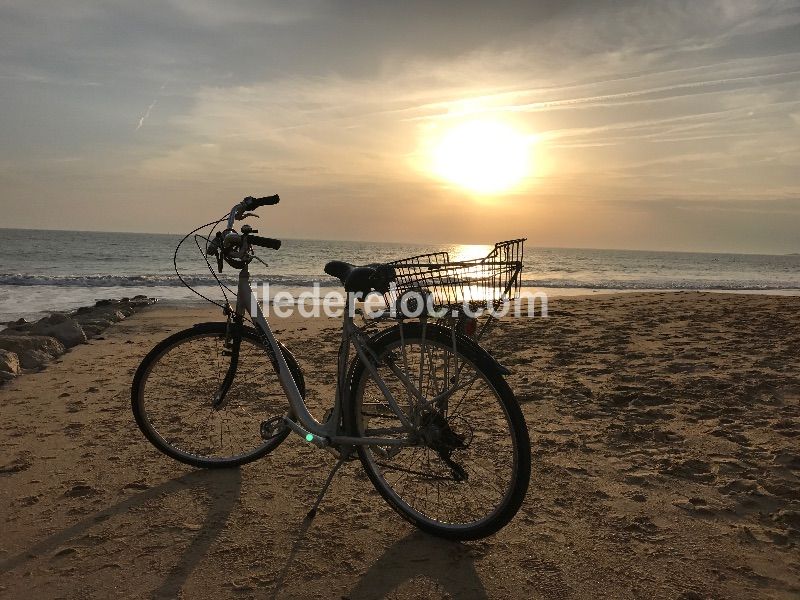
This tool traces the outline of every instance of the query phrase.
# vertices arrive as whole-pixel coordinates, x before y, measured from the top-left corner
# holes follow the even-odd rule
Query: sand
[[[800,298],[688,293],[650,293],[551,300],[549,319],[506,319],[486,343],[513,372],[511,378],[533,437],[533,473],[528,498],[516,518],[494,538],[463,544],[444,542],[416,532],[381,500],[356,463],[345,465],[310,527],[302,521],[334,458],[291,436],[273,455],[236,471],[197,471],[160,455],[139,433],[129,410],[129,387],[134,370],[145,353],[171,331],[220,316],[212,309],[153,307],[115,325],[87,345],[76,347],[42,372],[25,375],[0,388],[0,596],[10,598],[224,598],[797,598],[800,588]],[[331,387],[330,365],[338,335],[334,320],[297,318],[272,324],[303,366],[314,406],[322,407]]]

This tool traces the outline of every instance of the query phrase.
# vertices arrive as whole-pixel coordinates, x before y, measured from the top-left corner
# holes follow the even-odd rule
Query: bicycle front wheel
[[[378,373],[416,431],[409,446],[358,446],[359,456],[370,479],[383,498],[404,518],[422,530],[444,538],[463,540],[478,539],[493,534],[508,523],[520,508],[529,484],[531,459],[529,435],[522,413],[497,364],[473,341],[458,334],[454,345],[452,330],[433,325],[406,323],[387,331],[371,341],[371,348],[376,355]],[[352,431],[363,437],[407,437],[400,420],[366,367],[358,360],[351,373],[350,410]]]
[[[261,423],[271,417],[287,414],[288,403],[267,351],[255,329],[243,326],[237,372],[223,406],[215,409],[212,403],[230,364],[230,357],[223,355],[227,323],[204,323],[174,334],[157,345],[144,359],[135,374],[131,396],[132,408],[137,424],[148,440],[164,454],[192,466],[209,468],[234,467],[260,458],[278,446],[288,434],[288,428],[265,440],[261,435]],[[287,349],[281,346],[284,357],[301,394],[306,395],[303,375],[295,359]]]

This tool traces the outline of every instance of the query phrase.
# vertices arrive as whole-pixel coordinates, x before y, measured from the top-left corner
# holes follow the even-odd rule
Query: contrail
[[[135,130],[138,131],[143,125],[145,120],[149,117],[150,113],[157,103],[157,99],[154,99],[152,103],[148,106],[145,112],[139,119],[137,126]]]
[[[154,107],[156,106],[159,95],[163,92],[166,87],[168,82],[165,82],[160,88],[158,93],[154,99],[151,103],[147,108],[143,115],[139,118],[138,123],[135,129],[136,132],[142,127],[145,121],[149,116]]]

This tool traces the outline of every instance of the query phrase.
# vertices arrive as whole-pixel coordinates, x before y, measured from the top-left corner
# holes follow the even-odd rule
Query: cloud
[[[181,0],[101,3],[66,0],[50,11],[35,3],[11,0],[0,8],[0,73],[5,115],[0,132],[10,143],[0,153],[4,174],[3,198],[30,198],[36,173],[78,196],[102,195],[100,182],[112,177],[147,202],[216,201],[220,193],[288,190],[302,200],[336,208],[304,212],[307,235],[324,235],[325,226],[336,227],[340,238],[358,234],[353,211],[366,204],[386,211],[401,206],[395,226],[431,236],[438,235],[426,215],[457,213],[460,231],[500,233],[504,227],[464,201],[465,193],[430,177],[425,169],[426,143],[455,122],[474,118],[502,119],[537,137],[536,172],[517,193],[502,200],[514,209],[512,223],[543,235],[534,206],[556,215],[562,208],[578,221],[589,206],[608,209],[616,199],[642,202],[655,197],[677,206],[715,197],[724,203],[798,195],[800,103],[800,13],[797,2],[596,1],[484,2],[465,0],[455,12],[448,3],[315,0],[292,3],[246,1],[225,3]],[[575,239],[565,223],[554,218],[551,238]],[[86,160],[53,167],[55,159],[75,153]],[[170,93],[152,91],[169,79]],[[131,115],[137,115],[136,135],[131,135]]]
[[[593,56],[583,61],[581,79],[548,72],[534,75],[548,85],[529,86],[532,78],[522,54],[481,50],[454,60],[393,62],[377,78],[361,79],[332,75],[314,78],[290,77],[263,84],[231,87],[216,86],[200,89],[191,112],[172,121],[192,143],[147,162],[147,171],[167,173],[190,167],[195,152],[199,171],[209,173],[208,154],[197,142],[212,141],[226,147],[215,170],[233,178],[236,172],[252,176],[260,170],[282,180],[306,178],[309,171],[337,181],[366,180],[386,184],[399,178],[420,177],[409,170],[427,129],[447,127],[448,120],[511,115],[517,125],[539,135],[543,152],[554,156],[555,170],[604,177],[640,178],[643,186],[645,170],[657,166],[670,169],[660,176],[686,177],[678,169],[694,163],[699,169],[714,165],[741,169],[743,158],[754,160],[786,136],[775,123],[800,104],[797,88],[800,72],[794,67],[800,53],[695,64],[680,68],[661,68],[649,61],[640,71],[632,61],[624,78],[610,65]],[[732,145],[744,136],[767,143],[761,150]],[[580,155],[577,151],[613,147],[619,151]],[[687,144],[706,143],[707,152],[687,152]],[[644,153],[639,149],[642,142],[650,144]],[[543,182],[532,182],[537,189]]]
[[[211,27],[227,26],[234,24],[251,24],[255,23],[275,25],[286,25],[312,18],[326,5],[322,0],[295,0],[288,2],[257,0],[253,1],[226,2],[222,3],[211,0],[169,0],[169,4],[191,21]]]

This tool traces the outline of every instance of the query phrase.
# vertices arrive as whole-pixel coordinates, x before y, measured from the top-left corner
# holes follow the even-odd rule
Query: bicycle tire
[[[468,362],[494,395],[506,418],[514,457],[507,489],[495,507],[483,517],[467,523],[446,522],[430,516],[411,503],[387,481],[384,466],[376,458],[370,446],[358,446],[359,457],[368,476],[375,488],[393,509],[414,526],[430,534],[453,540],[475,540],[494,534],[507,524],[519,510],[524,500],[530,480],[531,461],[529,433],[522,413],[512,391],[504,379],[501,368],[487,352],[472,340],[456,333],[456,352]],[[357,358],[350,369],[347,413],[351,432],[355,435],[363,435],[365,426],[362,411],[366,384],[373,379],[361,360]],[[396,326],[370,339],[370,347],[377,358],[378,368],[385,356],[403,340],[407,345],[422,341],[423,327],[418,321]],[[425,328],[425,340],[452,349],[453,339],[451,329],[429,324]],[[399,327],[403,327],[402,338]],[[379,417],[384,413],[377,411]]]
[[[131,391],[131,406],[137,425],[149,442],[165,455],[189,465],[202,468],[232,468],[257,460],[275,449],[289,434],[288,427],[269,440],[263,440],[258,430],[253,430],[254,442],[258,442],[251,450],[232,456],[211,458],[183,450],[170,443],[153,423],[147,408],[147,386],[150,375],[161,360],[172,350],[191,340],[205,337],[219,339],[225,337],[227,325],[224,321],[198,324],[169,336],[154,347],[141,362],[134,376]],[[265,365],[273,376],[277,385],[277,376],[268,358],[269,356],[258,331],[252,327],[242,326],[242,339],[264,353]],[[279,344],[288,367],[302,396],[305,396],[305,384],[303,374],[295,358],[287,348]],[[194,373],[195,379],[202,379],[203,373]],[[263,419],[274,415],[264,414]],[[289,411],[288,400],[285,409]]]

